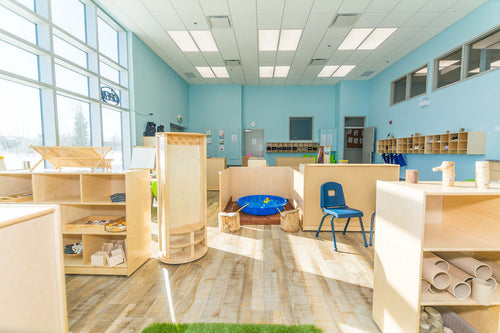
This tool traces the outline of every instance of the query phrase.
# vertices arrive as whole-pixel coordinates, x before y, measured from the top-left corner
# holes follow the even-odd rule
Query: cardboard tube
[[[434,286],[438,289],[445,289],[449,286],[450,282],[450,277],[448,273],[444,271],[440,268],[432,263],[432,261],[427,260],[423,260],[423,265],[422,274],[423,278]]]
[[[497,282],[495,278],[491,277],[490,278],[486,280],[490,285],[492,289],[492,293],[493,292],[495,291],[497,287]]]
[[[476,186],[481,189],[488,189],[490,186],[490,177],[489,172],[490,162],[480,161],[476,161]]]
[[[492,260],[488,259],[481,260],[481,261],[490,266],[492,270],[492,275],[495,280],[500,281],[500,264]]]
[[[490,283],[487,281],[482,279],[474,278],[472,284],[472,299],[481,305],[490,305],[492,291]]]
[[[447,291],[447,289],[439,289],[434,286],[431,283],[430,285],[429,292],[433,294],[441,294]]]
[[[430,283],[427,281],[423,279],[421,281],[421,293],[425,293],[425,292],[429,291],[430,287]]]
[[[471,286],[465,282],[471,276],[466,273],[455,266],[450,264],[449,269],[449,274],[451,278],[451,281],[447,291],[458,299],[464,299],[470,296],[471,290]]]
[[[434,265],[438,267],[443,271],[448,272],[449,270],[449,266],[448,262],[438,256],[433,253],[429,253],[422,259],[425,261],[429,261]]]
[[[481,279],[486,280],[492,276],[492,270],[490,266],[485,263],[478,260],[474,258],[459,254],[449,253],[443,252],[438,255],[446,260],[451,264],[454,265],[463,271],[473,276]]]

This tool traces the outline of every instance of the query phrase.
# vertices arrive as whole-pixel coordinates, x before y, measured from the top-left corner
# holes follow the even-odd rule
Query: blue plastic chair
[[[335,252],[337,249],[335,233],[333,222],[334,218],[348,218],[343,233],[344,235],[346,231],[351,218],[358,217],[360,222],[362,233],[364,239],[365,247],[368,247],[362,220],[363,212],[359,210],[351,208],[346,205],[342,187],[341,184],[333,182],[326,182],[321,187],[321,207],[324,214],[316,234],[317,238],[323,223],[326,216],[331,215],[331,226]],[[331,191],[334,191],[333,195],[329,195]]]

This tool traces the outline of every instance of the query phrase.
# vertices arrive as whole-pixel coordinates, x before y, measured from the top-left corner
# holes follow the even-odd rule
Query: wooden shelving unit
[[[319,145],[317,142],[266,142],[266,152],[269,153],[317,153]]]
[[[500,288],[493,294],[491,306],[480,306],[470,298],[459,300],[448,293],[436,294],[421,292],[422,258],[426,252],[459,252],[480,259],[489,259],[500,263],[500,245],[498,241],[500,234],[500,184],[493,184],[491,189],[477,189],[471,182],[456,182],[455,187],[447,188],[441,186],[441,182],[421,182],[417,184],[408,184],[400,182],[386,182],[378,181],[377,186],[377,214],[375,240],[375,260],[373,310],[373,318],[384,332],[418,332],[420,307],[425,305],[440,306],[448,306],[481,332],[497,332],[500,328]]]
[[[177,133],[169,132],[156,134],[157,160],[158,200],[159,244],[158,259],[164,263],[173,264],[181,264],[196,260],[204,256],[207,252],[207,218],[206,195],[207,184],[206,161],[206,135],[194,133]]]
[[[377,153],[423,154],[455,154],[478,155],[485,154],[486,144],[486,132],[482,131],[475,131],[473,132],[467,132],[446,134],[419,136],[400,138],[385,139],[377,141]]]
[[[60,206],[62,230],[63,246],[77,242],[83,242],[83,253],[77,256],[69,255],[64,255],[65,274],[74,274],[130,275],[146,261],[151,255],[150,224],[151,218],[150,203],[149,172],[145,170],[135,170],[122,173],[70,172],[17,173],[9,172],[0,173],[0,196],[30,192],[34,193],[32,203],[55,204]],[[111,267],[107,266],[90,266],[90,257],[94,252],[101,250],[102,244],[113,240],[126,240],[126,263]],[[99,217],[103,219],[114,219],[122,216],[126,218],[128,230],[115,233],[105,231],[103,226],[79,226],[74,223],[88,217]],[[116,193],[126,193],[126,202],[112,202],[109,196]]]

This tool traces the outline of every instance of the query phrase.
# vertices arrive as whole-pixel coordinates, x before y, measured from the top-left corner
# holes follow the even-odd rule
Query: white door
[[[362,163],[367,164],[368,164],[372,163],[372,157],[374,149],[375,139],[375,127],[367,127],[363,129],[363,137],[362,158]]]

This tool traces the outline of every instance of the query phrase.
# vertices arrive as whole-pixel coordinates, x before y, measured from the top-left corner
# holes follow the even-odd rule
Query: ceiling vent
[[[361,14],[337,14],[333,21],[332,26],[335,27],[346,27],[353,26],[354,24],[358,19],[360,15]]]
[[[368,77],[375,73],[375,71],[366,71],[360,75],[362,76],[360,77]]]
[[[234,60],[226,60],[225,62],[227,67],[236,67],[241,66],[240,60],[236,59],[232,59]]]
[[[231,28],[231,24],[230,20],[228,16],[209,16],[208,19],[212,28],[219,29],[224,29]]]
[[[190,72],[185,72],[184,75],[188,78],[192,79],[196,78],[196,75],[194,73]]]
[[[310,63],[310,65],[325,65],[327,61],[327,59],[312,59]]]

